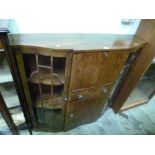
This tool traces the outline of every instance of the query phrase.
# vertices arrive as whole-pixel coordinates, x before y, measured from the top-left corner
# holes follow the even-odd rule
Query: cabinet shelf
[[[43,103],[43,108],[50,109],[62,109],[64,102],[64,101],[63,97],[56,97],[52,99],[50,94],[44,94],[42,95]],[[38,97],[37,98],[35,104],[36,108],[42,108],[42,101],[40,96]]]
[[[37,83],[35,84],[42,83],[40,84],[52,85],[50,84],[55,85],[61,85],[65,83],[64,80],[65,82],[65,78],[63,74],[59,74],[53,73],[54,74],[46,73],[41,73],[41,74],[37,72],[33,72],[30,77],[29,80],[31,83]]]

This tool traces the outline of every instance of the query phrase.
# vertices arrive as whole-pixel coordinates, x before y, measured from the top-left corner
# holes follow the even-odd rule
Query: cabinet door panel
[[[66,117],[65,128],[71,128],[80,124],[87,123],[91,122],[97,119],[101,113],[106,103],[108,96],[109,92],[111,91],[112,85],[110,85],[110,86],[98,88],[88,89],[90,90],[85,90],[77,92],[71,94],[71,98],[68,104],[67,114]]]
[[[72,66],[71,77],[70,89],[71,91],[80,89],[85,88],[87,88],[99,85],[103,85],[107,83],[113,83],[116,79],[118,75],[122,69],[124,64],[126,61],[129,54],[129,52],[125,51],[119,52],[115,51],[117,52],[85,52],[75,53],[73,56]]]
[[[70,74],[72,54],[69,50],[63,50],[59,51],[59,50],[46,49],[38,47],[22,47],[15,48],[16,53],[16,57],[18,64],[25,93],[29,110],[31,114],[31,118],[33,119],[33,123],[35,128],[40,128],[44,127],[50,129],[58,128],[62,130],[63,125],[64,121],[64,117],[66,108],[66,103],[65,98],[67,98],[68,86]]]

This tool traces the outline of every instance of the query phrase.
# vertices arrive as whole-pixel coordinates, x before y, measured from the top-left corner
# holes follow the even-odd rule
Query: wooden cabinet
[[[12,46],[14,50],[23,85],[28,107],[33,123],[33,127],[36,129],[40,129],[56,131],[68,130],[76,126],[97,120],[107,106],[108,100],[116,82],[121,75],[129,61],[129,57],[134,53],[137,53],[138,49],[144,46],[145,42],[141,41],[130,36],[103,36],[103,38],[96,35],[88,36],[90,35],[85,35],[80,39],[78,35],[68,34],[60,36],[56,34],[52,34],[46,35],[47,34],[38,35],[32,34],[34,35],[13,35],[12,41],[13,40]],[[108,41],[104,40],[107,37]],[[107,41],[109,47],[107,48]]]

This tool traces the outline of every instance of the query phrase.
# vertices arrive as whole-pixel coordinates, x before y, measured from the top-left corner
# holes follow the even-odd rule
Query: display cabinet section
[[[48,51],[48,55],[44,55],[44,50],[40,51],[41,50],[36,48],[34,51],[39,51],[39,53],[26,53],[28,49],[22,53],[16,52],[16,56],[20,70],[20,73],[23,73],[20,68],[24,68],[26,73],[26,82],[24,78],[22,76],[25,86],[27,82],[28,88],[28,90],[27,90],[30,94],[30,99],[32,102],[31,108],[33,108],[33,110],[37,124],[37,126],[44,126],[48,128],[51,126],[54,127],[62,128],[62,127],[64,120],[64,111],[66,104],[65,105],[66,102],[64,98],[64,91],[67,87],[68,83],[64,82],[68,80],[66,80],[66,74],[68,74],[67,65],[71,62],[67,63],[68,59],[66,53],[62,55],[62,52],[60,56],[59,57],[59,52],[52,55],[52,51]],[[21,58],[23,59],[23,63],[22,64]]]

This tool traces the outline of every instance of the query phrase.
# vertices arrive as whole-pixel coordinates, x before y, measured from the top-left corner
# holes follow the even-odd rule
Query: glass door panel
[[[64,93],[65,77],[66,57],[55,57],[51,55],[48,56],[39,54],[24,54],[23,57],[24,65],[26,73],[26,76],[29,88],[31,98],[37,122],[41,126],[50,127],[48,126],[61,127],[63,122],[63,109],[65,101],[64,100]]]

